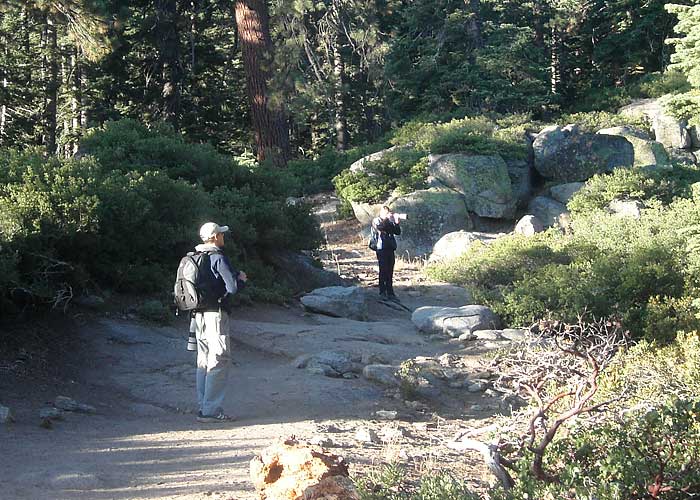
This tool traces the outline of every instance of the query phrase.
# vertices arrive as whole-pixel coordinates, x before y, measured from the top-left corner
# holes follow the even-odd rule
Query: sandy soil
[[[23,364],[6,360],[0,367],[0,404],[11,407],[17,422],[0,427],[0,499],[257,499],[248,477],[248,465],[253,456],[276,439],[293,435],[302,440],[324,438],[330,451],[345,456],[350,463],[352,476],[362,475],[384,463],[402,463],[413,479],[434,470],[452,470],[478,489],[488,480],[477,456],[455,454],[443,445],[460,427],[485,425],[490,415],[488,411],[469,411],[470,403],[481,402],[482,395],[425,408],[408,407],[397,393],[359,378],[350,380],[313,375],[292,366],[290,357],[275,354],[239,337],[233,344],[234,361],[226,410],[238,418],[234,423],[205,425],[196,423],[194,416],[194,354],[185,350],[186,326],[182,320],[169,327],[149,325],[114,314],[107,316],[86,313],[55,328],[75,330],[61,340],[63,348],[47,355],[45,362],[26,371]],[[333,198],[318,198],[319,212],[328,243],[321,253],[326,266],[369,287],[376,286],[376,262],[358,234],[356,222],[332,220]],[[396,290],[410,308],[426,304],[463,305],[452,288],[427,281],[420,272],[420,262],[401,262],[397,265]],[[237,321],[290,325],[318,325],[324,323],[295,305],[246,307],[237,311]],[[50,429],[40,427],[39,411],[61,394],[95,407],[96,414],[67,413],[63,421],[54,421]],[[457,352],[479,361],[479,350],[468,352],[453,342],[419,341],[412,354],[436,355],[442,352]],[[410,323],[410,315],[375,304],[371,307],[373,321],[387,321],[405,328],[408,335],[419,335]],[[369,427],[388,436],[383,443],[358,443],[353,436],[360,427]],[[394,421],[378,420],[376,410],[397,410],[399,417]]]

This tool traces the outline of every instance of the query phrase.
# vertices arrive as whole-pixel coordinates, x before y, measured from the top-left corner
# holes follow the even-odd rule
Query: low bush
[[[440,472],[423,476],[418,484],[413,484],[407,479],[405,470],[399,464],[388,464],[355,481],[361,500],[479,500],[479,495],[473,492],[461,481],[448,472]]]
[[[636,118],[606,111],[589,111],[587,112],[580,112],[561,115],[555,122],[562,124],[576,124],[584,131],[594,133],[602,129],[628,125],[647,130],[651,128],[644,118]]]
[[[688,230],[700,227],[700,204],[697,198],[677,199],[666,207],[658,203],[646,209],[640,219],[622,218],[599,210],[577,213],[572,219],[569,235],[554,230],[529,238],[518,236],[504,237],[488,246],[476,245],[458,259],[429,267],[428,271],[433,277],[467,286],[473,290],[475,300],[488,304],[508,323],[514,325],[528,325],[545,315],[571,322],[586,311],[598,316],[617,314],[636,337],[645,336],[665,341],[669,340],[663,329],[668,320],[663,317],[663,309],[680,308],[698,291],[697,259],[693,252]],[[700,330],[700,320],[686,312],[678,322],[686,327]]]
[[[666,96],[662,99],[662,103],[667,111],[672,115],[683,120],[687,120],[690,125],[700,127],[700,90],[694,90],[688,92]]]
[[[197,228],[206,220],[215,220],[229,225],[233,230],[227,239],[226,252],[235,264],[245,267],[270,251],[313,249],[320,241],[319,229],[306,204],[287,205],[285,201],[290,189],[290,178],[268,166],[243,167],[207,146],[187,144],[176,134],[147,129],[131,120],[107,124],[104,129],[93,132],[81,147],[84,158],[68,160],[43,157],[39,151],[0,151],[0,241],[1,295],[7,310],[11,310],[12,297],[20,289],[30,303],[58,306],[85,287],[105,287],[124,292],[168,292],[180,257],[198,243]],[[254,286],[251,296],[278,298],[285,290],[274,280],[268,280],[271,289],[263,289],[253,270],[249,275]]]
[[[347,170],[340,173],[334,180],[337,192],[342,199],[349,201],[375,203],[383,201],[391,194],[405,194],[418,189],[426,188],[427,170],[427,158],[419,152],[412,150],[397,150],[387,154],[379,160],[364,162],[362,171],[354,172]]]

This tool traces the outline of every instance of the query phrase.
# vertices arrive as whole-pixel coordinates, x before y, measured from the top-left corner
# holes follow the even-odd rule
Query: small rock
[[[342,374],[342,378],[345,379],[349,380],[351,379],[355,379],[359,378],[359,375],[357,373],[351,372],[346,372]]]
[[[396,442],[407,436],[403,429],[396,427],[385,427],[380,431],[379,436],[382,442],[386,443],[391,442]]]
[[[407,407],[416,411],[427,411],[429,408],[426,404],[420,401],[413,401],[405,400],[404,403]]]
[[[526,338],[528,330],[524,329],[505,329],[501,331],[501,336],[507,340],[516,341]]]
[[[378,382],[378,383],[390,386],[398,386],[400,382],[396,374],[396,367],[388,365],[375,364],[377,365],[368,365],[363,368],[363,376],[368,380]]]
[[[379,410],[374,413],[376,414],[379,419],[386,420],[395,420],[399,414],[395,411]]]
[[[83,413],[96,413],[96,408],[90,405],[79,403],[72,399],[64,396],[57,396],[54,402],[54,407],[67,411]]]
[[[319,363],[310,363],[305,370],[309,373],[315,375],[320,375],[332,378],[338,378],[342,375],[331,367],[327,365]]]
[[[475,335],[471,332],[466,332],[462,334],[458,337],[459,342],[460,341],[465,342],[471,341],[477,339],[476,335]]]
[[[377,434],[374,430],[364,427],[357,430],[354,437],[356,441],[363,443],[379,443],[380,440]]]
[[[329,438],[321,436],[317,436],[308,441],[310,445],[320,446],[326,448],[336,447],[335,446],[335,444],[333,440]]]
[[[62,420],[64,419],[64,412],[60,409],[52,407],[44,407],[46,408],[41,408],[39,412],[39,416],[41,419]]]
[[[438,358],[438,360],[441,366],[445,367],[449,367],[460,358],[454,355],[449,353],[445,353]]]
[[[480,340],[498,340],[502,339],[500,330],[493,330],[478,330],[471,332]]]
[[[312,354],[302,354],[294,359],[291,363],[291,364],[294,368],[301,369],[306,368],[307,365],[312,356],[310,355]]]
[[[380,355],[373,353],[364,353],[361,357],[361,365],[374,365],[376,364],[383,365],[389,364],[386,359]]]
[[[486,384],[483,382],[479,381],[469,384],[467,387],[468,392],[472,393],[476,393],[484,391],[486,388]]]
[[[489,388],[484,391],[484,395],[488,397],[498,397],[499,395],[497,392],[492,389]]]
[[[489,379],[493,377],[492,373],[488,371],[479,371],[481,372],[476,372],[472,374],[472,378],[475,379]]]
[[[480,405],[478,404],[474,404],[470,406],[470,410],[475,412],[479,412],[483,411],[484,408]]]
[[[10,408],[0,405],[0,424],[5,424],[14,422],[14,418]]]
[[[515,234],[520,234],[524,236],[532,236],[537,233],[544,232],[544,225],[536,216],[532,215],[525,215],[519,220],[514,229]]]

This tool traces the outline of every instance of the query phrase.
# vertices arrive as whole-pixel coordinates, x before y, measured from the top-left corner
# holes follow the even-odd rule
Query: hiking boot
[[[382,292],[379,293],[379,299],[382,300],[386,300],[388,298],[387,293],[382,291]]]
[[[391,293],[387,295],[388,299],[389,300],[393,302],[399,302],[399,300],[397,296],[395,294]]]
[[[235,420],[235,418],[231,416],[225,414],[221,412],[216,415],[209,416],[209,415],[206,416],[199,412],[196,418],[196,421],[202,423],[216,423],[231,422]]]

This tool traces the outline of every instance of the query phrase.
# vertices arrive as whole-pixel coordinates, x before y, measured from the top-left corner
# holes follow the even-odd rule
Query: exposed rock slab
[[[348,352],[353,358],[373,355],[389,360],[405,358],[414,355],[416,351],[425,347],[427,343],[421,336],[407,332],[405,323],[385,321],[364,322],[342,318],[317,316],[317,324],[287,324],[232,320],[231,334],[232,338],[258,350],[294,359],[307,354],[311,355],[326,350]]]
[[[444,235],[451,232],[471,229],[472,225],[462,196],[458,192],[443,188],[432,188],[425,190],[419,190],[404,196],[398,196],[389,200],[388,204],[394,212],[407,214],[407,219],[401,222],[402,234],[396,238],[398,243],[397,254],[413,257],[423,257],[429,255],[435,243]]]
[[[664,166],[670,164],[669,156],[663,144],[658,141],[651,140],[649,136],[642,130],[627,126],[615,127],[600,130],[597,134],[616,135],[624,137],[632,144],[634,151],[634,161],[633,165],[636,167],[655,166]]]
[[[480,242],[484,244],[489,244],[502,235],[497,234],[476,232],[460,231],[445,234],[434,246],[429,258],[429,262],[448,261],[457,258],[468,250],[470,246],[476,242]]]
[[[567,183],[571,182],[584,181],[596,174],[610,172],[617,167],[631,167],[634,163],[634,150],[632,145],[625,137],[600,134],[593,134],[582,132],[577,126],[571,125],[564,127],[554,125],[544,129],[538,134],[533,143],[535,169],[545,178]]]
[[[359,159],[350,165],[349,170],[354,173],[364,172],[366,163],[369,162],[378,161],[384,158],[388,154],[403,151],[407,151],[413,149],[413,144],[408,144],[404,145],[400,145],[391,147],[371,154]]]
[[[551,198],[565,205],[568,203],[575,193],[579,191],[584,185],[584,183],[578,182],[569,183],[552,186],[549,190]]]
[[[532,200],[528,206],[528,212],[536,217],[546,227],[555,226],[559,224],[559,219],[563,213],[567,215],[568,211],[565,205],[551,198],[543,196],[538,196]]]
[[[519,220],[514,229],[515,234],[520,234],[524,236],[532,236],[537,233],[544,231],[544,227],[543,223],[539,220],[537,216],[531,215],[525,215]]]
[[[450,188],[456,190],[464,196],[467,209],[482,217],[497,218],[507,218],[512,216],[515,211],[516,201],[513,192],[507,166],[504,160],[498,155],[487,156],[483,155],[446,154],[442,155],[429,155],[429,174]]]
[[[368,316],[368,307],[365,299],[365,295],[361,288],[356,286],[349,287],[335,286],[316,289],[301,298],[301,302],[305,308],[310,311],[335,317],[345,317],[360,320],[366,320]]]
[[[458,308],[449,308],[428,306],[416,309],[411,318],[413,322],[420,331],[429,334],[446,334],[455,338],[465,333],[492,328],[499,328],[501,319],[488,307],[481,305],[466,305]]]

